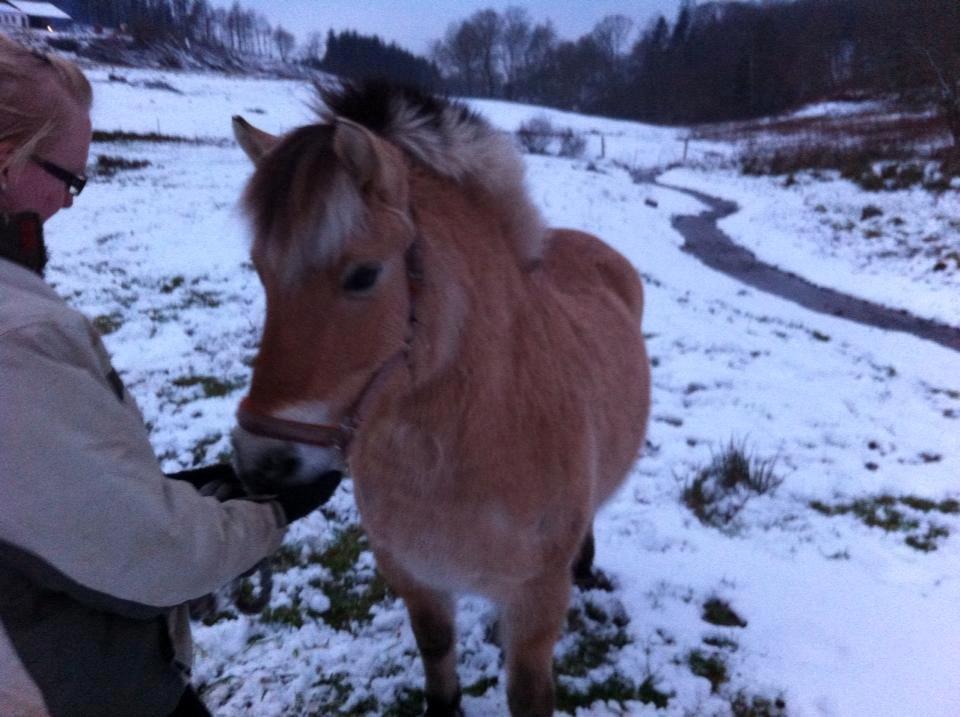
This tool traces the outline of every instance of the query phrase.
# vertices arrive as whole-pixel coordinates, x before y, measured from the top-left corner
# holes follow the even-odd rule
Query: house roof
[[[8,5],[0,4],[0,14],[6,14],[25,15],[22,11]]]
[[[47,2],[39,2],[20,0],[5,0],[9,5],[29,16],[47,19],[68,20],[72,19],[70,16],[52,4]]]

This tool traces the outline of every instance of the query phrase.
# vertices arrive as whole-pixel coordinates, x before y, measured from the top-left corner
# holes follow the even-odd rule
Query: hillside
[[[689,131],[552,111],[506,102],[470,101],[507,132],[540,114],[585,136],[583,157],[527,156],[529,190],[551,223],[592,231],[623,252],[645,277],[645,328],[653,360],[654,406],[648,445],[625,486],[596,521],[598,562],[614,589],[578,592],[556,657],[563,708],[579,715],[718,715],[953,716],[960,699],[955,673],[960,656],[960,496],[955,479],[960,471],[960,355],[938,345],[804,310],[717,274],[686,253],[671,220],[703,208],[681,193],[641,182],[688,158],[663,178],[738,201],[743,209],[723,225],[731,236],[785,267],[877,300],[955,321],[960,268],[935,271],[920,260],[929,236],[956,243],[956,191],[932,192],[921,187],[870,192],[834,172],[743,178],[735,171],[742,148],[728,138],[686,141]],[[90,70],[96,94],[90,186],[72,209],[49,222],[50,276],[59,293],[95,319],[126,383],[142,407],[156,451],[166,471],[227,458],[234,409],[247,384],[263,311],[262,290],[248,262],[245,227],[234,208],[251,166],[230,138],[229,117],[237,113],[275,133],[309,121],[307,84],[296,81],[101,66]],[[275,589],[267,612],[240,616],[225,593],[207,623],[196,623],[196,684],[217,716],[396,715],[416,713],[423,674],[403,607],[378,580],[346,480],[328,507],[292,528],[275,563]],[[500,651],[490,638],[495,617],[478,598],[461,600],[458,647],[469,716],[506,714]],[[737,446],[769,480],[762,485],[717,486],[716,462]],[[906,246],[902,257],[879,243]],[[869,204],[882,212],[860,219]]]

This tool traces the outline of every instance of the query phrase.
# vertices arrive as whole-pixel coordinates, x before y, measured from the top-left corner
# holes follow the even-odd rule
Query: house
[[[15,28],[26,28],[28,25],[28,18],[22,11],[5,4],[0,4],[0,30]]]
[[[74,22],[70,16],[51,3],[21,0],[0,0],[0,28],[9,28],[14,27],[53,31],[69,30]]]

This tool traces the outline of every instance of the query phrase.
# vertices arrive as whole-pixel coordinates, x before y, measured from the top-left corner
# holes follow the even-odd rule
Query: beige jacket
[[[277,549],[284,533],[282,512],[276,504],[202,497],[188,482],[166,480],[153,453],[139,411],[117,377],[95,328],[81,315],[68,307],[38,275],[0,258],[0,716],[25,715],[167,715],[174,708],[189,675],[191,644],[184,602],[217,589]]]

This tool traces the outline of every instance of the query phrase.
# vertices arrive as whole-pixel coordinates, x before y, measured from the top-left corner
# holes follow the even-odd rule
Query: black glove
[[[291,523],[307,515],[328,501],[339,484],[343,474],[339,471],[329,471],[308,483],[283,488],[277,491],[275,499],[282,507],[288,523]]]
[[[202,495],[215,497],[221,502],[232,499],[244,497],[247,495],[233,468],[230,464],[220,463],[199,468],[168,474],[167,478],[187,482],[194,486]]]

